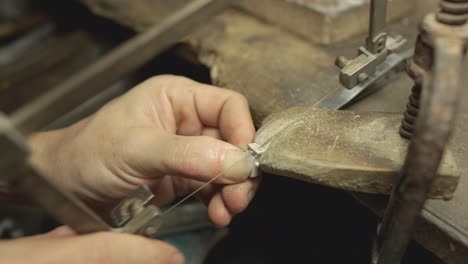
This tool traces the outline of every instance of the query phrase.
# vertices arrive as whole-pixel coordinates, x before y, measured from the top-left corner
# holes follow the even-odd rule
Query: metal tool
[[[396,52],[406,43],[406,39],[401,36],[392,37],[388,36],[384,29],[386,22],[386,14],[387,0],[372,0],[370,7],[370,16],[369,31],[365,47],[360,47],[358,50],[358,56],[355,58],[350,60],[342,56],[337,57],[335,63],[340,69],[339,79],[341,84],[347,89],[352,89],[369,79],[369,77],[376,73],[378,66],[392,53]]]
[[[358,57],[350,60],[342,56],[337,57],[335,64],[340,68],[339,79],[342,86],[336,88],[315,104],[314,107],[326,109],[340,109],[371,93],[381,87],[396,74],[402,71],[404,62],[413,55],[412,50],[407,50],[403,52],[398,52],[407,41],[403,37],[397,36],[393,38],[387,35],[384,31],[386,19],[386,10],[387,4],[386,0],[372,0],[370,7],[369,29],[365,47],[360,47],[358,51]]]
[[[358,84],[351,89],[346,89],[342,87],[338,87],[333,90],[318,102],[314,106],[314,107],[326,109],[340,109],[377,90],[384,85],[397,74],[401,72],[404,65],[406,60],[410,58],[413,54],[413,50],[409,50],[399,53],[393,53],[386,57],[384,61],[376,67],[375,73],[370,76],[367,80]]]
[[[155,197],[147,185],[142,185],[118,204],[110,213],[111,218],[113,221],[117,232],[118,231],[128,233],[139,234],[150,237],[154,236],[157,232],[162,222],[160,217],[161,213],[160,209],[156,206],[148,203]]]

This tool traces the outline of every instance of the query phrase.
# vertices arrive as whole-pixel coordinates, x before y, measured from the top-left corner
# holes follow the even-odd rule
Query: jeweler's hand
[[[2,263],[15,264],[27,264],[31,263],[46,264],[80,264],[84,263],[89,264],[100,264],[104,263],[113,264],[126,264],[130,263],[151,264],[183,264],[183,258],[176,248],[161,241],[125,234],[121,234],[106,232],[77,236],[68,227],[59,227],[59,228],[47,234],[12,240],[0,240],[0,254]]]
[[[243,148],[252,141],[255,133],[246,98],[232,91],[198,83],[182,77],[165,75],[152,78],[142,83],[126,94],[107,104],[95,114],[65,129],[36,134],[29,139],[33,150],[32,160],[34,164],[65,189],[88,201],[94,202],[109,203],[121,198],[142,184],[148,184],[156,194],[158,204],[165,204],[172,201],[177,197],[187,194],[230,167],[224,175],[202,190],[199,195],[208,205],[208,211],[211,219],[217,226],[226,226],[230,221],[232,216],[244,210],[254,195],[259,179],[247,180],[253,165],[252,160],[239,147]]]

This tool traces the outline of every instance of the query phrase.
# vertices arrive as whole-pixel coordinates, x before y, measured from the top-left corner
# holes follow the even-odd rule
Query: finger
[[[224,186],[221,192],[224,203],[231,215],[239,214],[245,210],[250,202],[253,198],[255,194],[260,181],[260,177],[256,177],[258,178],[250,179],[242,183],[235,184],[226,186]]]
[[[205,183],[203,182],[187,179],[178,175],[166,175],[161,179],[154,185],[148,184],[152,191],[156,195],[157,199],[153,199],[152,203],[159,206],[166,205],[173,201],[179,197],[183,197],[191,193],[196,190],[202,186],[205,186],[196,193],[196,197],[204,201],[209,201],[208,196],[210,200],[215,190],[212,184],[205,185]],[[208,195],[211,193],[211,196]]]
[[[173,135],[169,133],[154,130],[150,128],[138,128],[128,134],[119,146],[123,155],[123,159],[132,170],[136,170],[142,174],[150,176],[155,174],[164,175],[168,174],[181,175],[187,178],[199,181],[206,182],[223,173],[225,173],[216,180],[217,183],[235,183],[244,181],[248,176],[253,167],[253,162],[249,155],[232,145],[225,142],[208,137],[202,136],[190,137]]]
[[[171,102],[176,121],[179,125],[178,132],[182,135],[194,135],[193,132],[202,130],[202,126],[219,127],[222,135],[227,141],[235,145],[244,145],[252,142],[255,131],[249,109],[247,100],[241,95],[233,91],[195,82],[184,78],[179,85],[175,85],[173,89],[164,89],[168,97]]]
[[[255,132],[247,101],[242,95],[228,90],[220,89],[216,89],[212,87],[207,87],[207,89],[200,89],[195,92],[195,102],[196,108],[202,123],[219,128],[224,139],[230,143],[236,145],[245,145],[252,142]],[[215,107],[211,108],[209,103],[214,101]]]
[[[214,195],[210,202],[208,206],[208,214],[213,224],[219,227],[223,227],[227,226],[230,222],[232,217],[229,211],[225,205],[220,192],[219,194],[219,192],[215,194]]]
[[[200,135],[202,136],[206,136],[221,140],[223,140],[220,130],[216,128],[206,127],[204,127]]]
[[[210,184],[209,184],[199,191],[195,196],[196,197],[199,199],[208,207],[212,199],[215,194],[220,192],[222,188],[222,185]]]

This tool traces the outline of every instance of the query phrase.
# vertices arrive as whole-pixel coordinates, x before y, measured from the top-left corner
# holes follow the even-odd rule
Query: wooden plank
[[[257,131],[254,142],[266,148],[259,160],[262,170],[272,174],[285,176],[295,179],[343,190],[377,194],[390,194],[393,186],[397,181],[405,160],[409,141],[400,136],[401,114],[380,112],[363,112],[327,110],[311,107],[294,107],[277,113],[271,114]],[[436,199],[450,199],[458,184],[459,177],[458,170],[451,152],[447,151],[440,167],[438,176],[433,185],[429,197]]]

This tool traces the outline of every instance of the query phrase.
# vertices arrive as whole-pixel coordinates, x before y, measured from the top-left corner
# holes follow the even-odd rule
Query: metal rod
[[[16,127],[24,133],[28,133],[42,128],[60,116],[66,113],[94,95],[152,59],[156,55],[166,49],[189,33],[195,28],[210,18],[231,5],[232,0],[194,0],[157,25],[125,42],[110,53],[103,56],[100,60],[71,77],[63,83],[55,87],[45,94],[13,113],[11,118]]]
[[[423,81],[424,98],[421,104],[421,111],[416,123],[414,134],[410,143],[406,160],[401,173],[401,178],[394,188],[380,228],[377,243],[377,249],[379,253],[377,257],[377,264],[391,264],[400,263],[401,259],[412,236],[413,231],[434,180],[446,146],[453,130],[456,112],[461,91],[461,74],[464,44],[462,39],[443,37],[437,37],[434,42],[435,55],[432,81],[428,85],[427,80]]]
[[[382,33],[384,28],[386,24],[387,2],[387,0],[371,0],[370,5],[370,11],[369,34],[369,38],[370,40],[374,40],[380,33]]]

